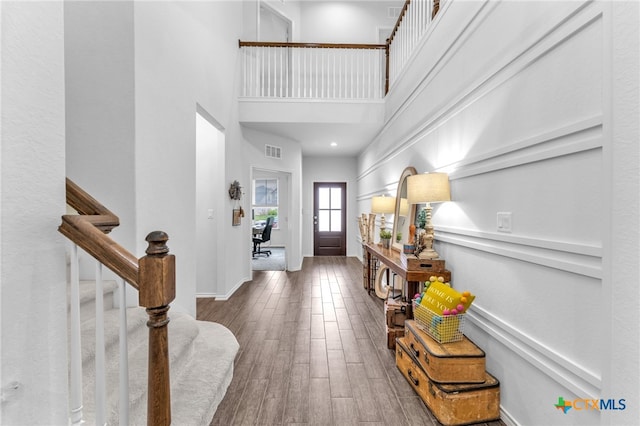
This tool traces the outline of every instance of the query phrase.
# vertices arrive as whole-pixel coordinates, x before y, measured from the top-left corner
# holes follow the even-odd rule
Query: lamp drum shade
[[[396,200],[395,197],[379,196],[373,196],[371,204],[371,210],[373,213],[386,214],[394,213],[395,211]]]
[[[407,191],[409,204],[416,204],[451,201],[449,178],[447,173],[437,173],[432,173],[418,174],[407,177]]]

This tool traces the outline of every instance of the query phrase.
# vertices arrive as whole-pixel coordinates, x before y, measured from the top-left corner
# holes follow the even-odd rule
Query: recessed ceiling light
[[[330,146],[335,147],[337,146],[337,143],[336,142],[332,142],[331,141]]]

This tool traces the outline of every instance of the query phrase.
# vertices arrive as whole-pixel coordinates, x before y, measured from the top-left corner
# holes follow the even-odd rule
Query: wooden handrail
[[[277,47],[300,48],[325,48],[348,49],[379,49],[381,50],[386,48],[386,44],[360,44],[338,43],[313,43],[291,42],[271,42],[245,41],[239,40],[239,47]]]
[[[393,29],[390,36],[387,40],[387,46],[389,46],[393,40],[395,36],[396,32],[397,32],[411,2],[411,0],[406,0],[400,13]],[[435,17],[439,10],[439,6],[440,0],[433,0],[433,7],[431,17],[431,19],[435,18]]]
[[[151,232],[145,240],[150,244],[146,251],[147,255],[139,259],[114,241],[107,235],[114,227],[119,225],[119,218],[67,177],[66,183],[68,204],[77,211],[80,215],[63,215],[59,231],[64,235],[139,291],[139,305],[145,308],[150,320],[146,323],[149,329],[149,348],[147,425],[171,425],[170,375],[168,349],[168,318],[169,305],[175,298],[175,256],[170,254],[166,242],[168,238],[166,233],[159,231]]]
[[[67,204],[73,208],[81,215],[102,216],[101,220],[94,219],[94,224],[104,232],[108,233],[115,227],[119,226],[119,218],[71,180],[67,177],[66,182],[66,198]]]
[[[138,260],[136,257],[114,241],[92,223],[95,218],[79,215],[63,215],[59,231],[64,235],[123,279],[139,291],[138,274]],[[99,219],[104,216],[98,216]]]
[[[388,39],[387,40],[387,45],[389,46],[393,40],[395,36],[396,32],[397,32],[411,1],[412,0],[406,0],[396,22],[396,23]]]

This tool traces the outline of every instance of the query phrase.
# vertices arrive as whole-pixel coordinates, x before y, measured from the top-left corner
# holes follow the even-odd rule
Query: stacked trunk
[[[449,343],[439,343],[421,329],[421,324],[408,319],[405,323],[405,336],[396,339],[396,365],[439,422],[446,426],[455,426],[496,420],[500,418],[499,410],[500,400],[498,380],[485,370],[485,353],[466,337],[460,341]]]

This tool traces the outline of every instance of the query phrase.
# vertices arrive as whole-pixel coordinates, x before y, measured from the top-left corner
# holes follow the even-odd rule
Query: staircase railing
[[[415,49],[438,12],[440,8],[441,0],[406,0],[390,36],[387,42],[389,49],[389,54],[388,77],[390,87],[395,82],[408,61],[414,53]]]
[[[380,99],[386,95],[390,87],[398,78],[440,8],[441,0],[406,0],[390,36],[384,44],[347,44],[239,41],[242,57],[242,82],[241,97],[345,100]]]
[[[383,44],[346,44],[238,41],[242,52],[243,69],[242,74],[243,83],[241,97],[338,99],[381,99],[386,91],[386,58],[387,46]]]
[[[164,232],[156,231],[149,234],[145,240],[150,244],[146,251],[147,255],[139,259],[111,239],[107,234],[119,224],[119,218],[69,179],[66,180],[67,204],[76,210],[80,215],[63,215],[59,231],[73,242],[71,268],[70,341],[70,424],[79,424],[83,423],[82,377],[82,360],[80,340],[79,279],[77,257],[77,246],[99,261],[96,271],[96,424],[105,424],[104,355],[104,326],[99,317],[102,309],[102,290],[101,265],[104,265],[121,278],[120,299],[121,313],[126,307],[124,281],[139,291],[139,305],[145,308],[150,320],[146,323],[149,329],[149,358],[147,402],[147,425],[170,425],[171,419],[170,381],[168,349],[168,316],[169,304],[175,299],[175,256],[168,254],[166,243],[168,237]],[[120,425],[128,425],[128,383],[126,343],[127,338],[126,315],[121,314],[120,335]]]

